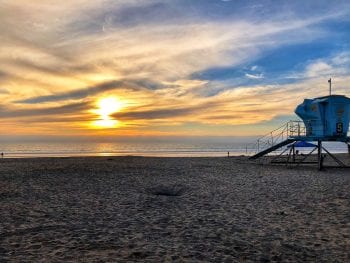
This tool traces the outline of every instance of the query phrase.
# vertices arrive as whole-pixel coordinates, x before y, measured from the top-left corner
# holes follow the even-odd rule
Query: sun
[[[99,118],[93,122],[93,126],[101,128],[113,128],[117,126],[119,122],[110,115],[112,114],[119,111],[124,107],[124,103],[122,101],[115,97],[105,97],[99,99],[96,104],[97,108],[93,110],[93,113],[99,115]]]
[[[100,114],[101,118],[104,119],[108,119],[110,115],[110,114],[114,113],[118,111],[122,108],[123,105],[121,101],[114,97],[107,97],[99,100],[97,104],[99,108],[100,109],[96,110],[96,113]]]

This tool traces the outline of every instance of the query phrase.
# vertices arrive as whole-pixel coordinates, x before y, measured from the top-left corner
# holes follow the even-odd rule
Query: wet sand
[[[320,172],[314,167],[299,167],[291,170],[284,166],[259,165],[250,163],[243,157],[229,158],[155,158],[133,157],[103,157],[99,158],[49,158],[27,159],[2,159],[0,165],[0,262],[202,262],[306,262],[350,262],[350,169],[330,169]]]

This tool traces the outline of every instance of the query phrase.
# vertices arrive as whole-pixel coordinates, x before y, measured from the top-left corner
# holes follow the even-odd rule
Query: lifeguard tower
[[[343,95],[331,95],[331,80],[329,80],[330,86],[330,95],[311,99],[305,99],[303,103],[297,106],[295,112],[303,121],[291,121],[259,139],[256,144],[256,153],[249,159],[256,159],[266,155],[277,150],[282,150],[278,156],[282,156],[285,152],[289,151],[287,162],[299,164],[305,161],[307,157],[317,150],[317,158],[318,168],[322,170],[324,157],[323,151],[329,155],[340,167],[349,167],[332,154],[324,147],[322,146],[322,142],[342,142],[348,144],[348,151],[350,155],[350,138],[348,135],[350,116],[350,98]],[[299,142],[318,142],[314,145],[314,149],[307,155],[303,155],[302,159],[296,162],[295,153],[295,147],[301,144]]]
[[[303,103],[296,108],[295,113],[303,120],[306,130],[306,137],[315,141],[321,140],[336,141],[338,140],[343,141],[347,139],[347,134],[349,126],[350,108],[350,99],[342,95],[332,95],[313,99],[305,99]]]

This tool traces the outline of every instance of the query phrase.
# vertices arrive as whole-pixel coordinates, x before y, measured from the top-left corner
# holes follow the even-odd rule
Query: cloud
[[[309,65],[306,70],[307,70],[306,75],[308,77],[314,77],[325,76],[329,76],[334,71],[331,65],[321,61],[314,63]]]
[[[114,89],[122,87],[123,83],[124,82],[118,81],[112,81],[93,86],[80,89],[68,92],[66,92],[50,95],[40,96],[27,99],[18,101],[15,101],[15,103],[20,103],[33,104],[47,102],[58,101],[76,99],[86,98],[86,97]]]
[[[175,105],[169,105],[165,102],[158,103],[158,105],[139,106],[124,112],[119,112],[112,115],[115,118],[119,120],[157,120],[162,119],[166,121],[172,120],[176,120],[182,122],[188,120],[188,118],[192,118],[195,119],[206,113],[208,108],[210,107],[214,108],[222,106],[222,102],[219,98],[218,100],[214,99],[215,100],[205,100],[201,102],[196,102],[196,104],[190,105],[178,105],[182,103],[172,103]],[[196,117],[193,118],[193,116],[198,116]],[[183,121],[180,120],[183,119]]]
[[[171,119],[179,117],[185,117],[188,115],[193,114],[196,109],[195,107],[184,107],[182,108],[158,109],[149,110],[143,111],[130,111],[126,112],[116,113],[112,115],[115,118],[119,120],[144,120],[165,119]]]
[[[265,76],[261,73],[262,74],[251,74],[247,73],[244,75],[248,78],[253,79],[263,79],[264,77]]]
[[[68,76],[74,77],[74,75],[87,73],[92,71],[96,68],[92,65],[72,65],[69,63],[63,62],[59,68],[56,63],[52,63],[52,61],[32,61],[29,59],[21,58],[17,58],[15,61],[10,59],[6,60],[4,58],[4,62],[8,65],[12,65],[12,66],[30,71],[36,71],[42,74],[47,74],[55,76],[64,77],[70,77]]]
[[[269,11],[272,6],[255,8],[250,4],[244,14],[230,14],[227,9],[244,4],[227,1],[223,3],[208,1],[204,4],[190,4],[185,1],[128,0],[122,1],[100,0],[93,1],[77,0],[58,5],[54,0],[40,1],[13,0],[0,2],[0,29],[1,33],[0,61],[2,65],[0,77],[8,93],[0,94],[0,98],[4,102],[0,115],[15,122],[21,118],[29,122],[40,122],[40,116],[49,116],[42,121],[66,121],[68,126],[97,117],[86,112],[94,107],[94,101],[104,94],[119,96],[129,102],[125,110],[114,114],[115,118],[125,121],[125,125],[145,127],[156,130],[156,124],[169,125],[179,125],[188,122],[212,125],[234,125],[255,123],[272,119],[278,114],[289,114],[300,97],[312,95],[308,90],[310,85],[322,85],[321,78],[336,75],[343,86],[349,67],[349,55],[343,52],[332,58],[320,58],[302,63],[302,69],[289,75],[296,77],[295,83],[279,85],[264,84],[267,74],[256,62],[257,58],[264,56],[268,51],[302,43],[310,43],[328,36],[329,30],[321,24],[344,17],[344,7],[337,10],[333,7],[321,16],[316,12],[306,16],[295,12],[275,14]],[[229,81],[195,78],[196,74],[214,68],[238,68],[246,64],[254,65],[241,70],[241,77]],[[260,85],[249,85],[253,80],[259,80]],[[252,16],[250,12],[261,15]]]
[[[0,88],[0,94],[9,94],[9,91],[5,88]]]
[[[96,5],[99,11],[93,12],[90,3],[86,8],[93,13],[93,17],[100,16],[97,20],[79,12],[70,23],[57,21],[58,27],[45,25],[45,30],[53,34],[44,39],[39,36],[43,29],[35,27],[31,30],[33,37],[25,36],[21,38],[32,38],[31,45],[25,42],[18,47],[19,51],[23,45],[32,51],[19,53],[32,55],[25,60],[57,61],[49,67],[58,69],[67,67],[67,62],[94,65],[100,65],[108,61],[110,66],[123,73],[131,73],[140,72],[151,77],[177,78],[187,76],[193,73],[214,66],[237,65],[261,52],[263,48],[277,45],[288,38],[285,34],[294,30],[301,30],[297,33],[301,35],[306,26],[312,25],[312,21],[292,21],[288,23],[274,22],[267,22],[256,24],[244,20],[226,21],[210,21],[190,20],[186,17],[183,23],[180,16],[176,21],[172,19],[164,19],[158,23],[150,24],[149,19],[143,18],[143,10],[150,10],[152,17],[158,17],[153,14],[157,9],[166,10],[166,14],[170,13],[169,6],[152,1],[147,5],[135,5],[135,1],[129,1],[132,5],[121,7],[117,4],[112,10],[107,12],[107,7],[111,6],[108,1],[103,5],[98,1]],[[121,14],[125,15],[131,12],[139,22],[126,26],[115,21]],[[32,15],[33,24],[44,24],[45,15],[41,14],[37,17]],[[43,6],[36,2],[35,6],[23,4],[22,9],[26,7],[33,12]],[[12,28],[17,28],[15,22],[7,16],[7,21]],[[76,9],[69,4],[66,8],[70,12]],[[106,29],[106,18],[110,23],[110,29]],[[48,9],[48,14],[53,12],[44,4],[44,10]],[[63,8],[57,8],[56,12],[60,14]],[[8,38],[15,40],[11,33]],[[293,37],[293,41],[301,41]],[[53,42],[57,37],[59,41]],[[83,25],[83,28],[76,25]],[[307,37],[302,41],[307,41]]]
[[[0,117],[2,118],[23,117],[42,116],[46,116],[55,115],[59,116],[62,114],[70,114],[78,112],[85,111],[89,109],[91,109],[91,104],[87,102],[80,102],[78,103],[74,103],[60,106],[52,107],[43,107],[31,109],[12,109],[8,108],[4,105],[0,106]]]
[[[0,71],[0,78],[4,78],[8,76],[7,75],[5,72]]]
[[[329,57],[317,59],[311,61],[307,61],[302,69],[298,72],[290,72],[286,78],[299,79],[304,79],[317,78],[315,79],[334,77],[339,78],[343,78],[350,73],[350,54],[347,52],[340,52]]]
[[[331,58],[332,65],[333,64],[337,66],[349,66],[350,62],[350,52],[342,52],[338,54],[332,57]]]
[[[146,88],[154,89],[163,86],[155,83],[174,82],[184,79],[188,79],[193,73],[215,66],[238,65],[267,49],[284,42],[285,35],[288,31],[299,30],[311,22],[303,24],[299,21],[287,24],[267,23],[259,25],[251,24],[244,21],[237,21],[233,24],[225,22],[210,22],[200,23],[195,21],[188,24],[156,24],[151,26],[139,25],[129,28],[115,27],[106,34],[96,33],[79,35],[74,38],[65,38],[54,45],[58,58],[51,56],[50,52],[46,53],[41,51],[23,52],[15,51],[22,54],[31,54],[25,58],[16,59],[13,63],[7,63],[8,68],[12,64],[10,70],[24,72],[32,79],[39,79],[52,87],[59,85],[60,90],[66,90],[57,94],[39,96],[35,98],[20,99],[16,102],[29,103],[79,98],[85,95],[96,94],[93,89],[87,88],[86,92],[80,90],[85,79],[88,88],[91,82],[96,85],[98,79],[104,80],[104,78],[141,79]],[[81,87],[67,87],[68,82],[75,83]],[[251,74],[246,76],[258,78],[263,75]],[[274,41],[267,40],[270,36]],[[69,56],[70,61],[66,62]]]

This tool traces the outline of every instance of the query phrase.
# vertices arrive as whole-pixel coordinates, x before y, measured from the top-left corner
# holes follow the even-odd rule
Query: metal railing
[[[301,121],[295,121],[291,120],[276,129],[261,137],[254,143],[250,145],[247,145],[246,150],[247,154],[249,155],[253,155],[261,151],[271,147],[291,137],[300,136],[305,136],[306,134],[306,128],[303,122]]]
[[[315,130],[311,131],[310,127],[323,127],[318,121],[314,120],[307,124],[309,131],[303,121],[295,120],[291,120],[274,130],[268,133],[261,137],[254,143],[246,145],[246,155],[254,155],[260,152],[276,145],[280,143],[285,140],[297,137],[301,137],[306,136],[312,137],[313,134],[322,134],[324,131],[313,129]],[[280,152],[285,149],[281,148],[274,152]],[[348,134],[350,134],[350,130],[349,128]]]

